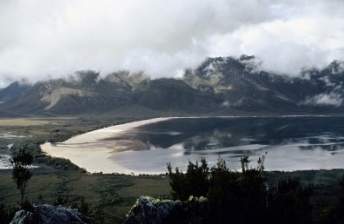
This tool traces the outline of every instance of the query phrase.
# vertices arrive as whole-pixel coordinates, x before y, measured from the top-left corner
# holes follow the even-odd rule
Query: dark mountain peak
[[[244,55],[246,54],[242,55],[239,57],[240,62],[241,61],[250,61],[256,59],[256,57],[252,55]]]
[[[254,73],[260,73],[261,69],[261,61],[254,56],[250,55],[242,55],[238,58],[232,57],[222,57],[208,58],[195,69],[190,71],[189,69],[186,73],[186,75],[192,74],[203,78],[210,79],[214,78],[214,76],[220,76],[218,75],[224,76],[231,77],[239,75],[248,75]]]
[[[232,60],[232,58],[216,57],[212,58],[208,58],[198,66],[195,70],[195,72],[201,74],[205,74],[209,72],[209,71],[211,72],[222,67],[222,65],[226,63],[227,60]]]
[[[3,89],[8,89],[8,90],[12,89],[16,89],[24,86],[28,86],[31,84],[19,81],[15,81],[15,82],[10,83],[8,86]]]
[[[76,79],[81,85],[88,86],[92,86],[96,85],[97,81],[99,80],[100,74],[101,73],[91,70],[84,70],[82,71],[78,71],[75,73]]]
[[[285,76],[261,70],[260,59],[250,55],[243,55],[237,58],[233,57],[220,57],[208,58],[195,69],[188,69],[182,79],[165,78],[151,79],[142,72],[132,73],[128,71],[119,71],[101,77],[98,71],[78,71],[71,77],[67,79],[58,79],[42,81],[32,85],[25,85],[19,82],[15,82],[0,91],[0,98],[1,104],[0,113],[9,114],[14,111],[23,114],[69,114],[92,113],[108,113],[125,110],[121,108],[141,108],[139,110],[161,112],[200,113],[227,114],[234,111],[256,113],[291,113],[344,112],[344,74],[344,63],[336,60],[324,69],[306,69],[297,77]],[[141,113],[135,109],[130,114]]]
[[[344,73],[344,61],[336,60],[335,60],[331,62],[326,68],[321,71],[326,72],[330,74],[340,74]]]
[[[248,88],[254,86],[261,89],[267,89],[260,83],[258,85],[258,80],[255,79],[262,79],[263,75],[267,79],[271,79],[274,77],[269,73],[260,71],[260,60],[253,56],[243,55],[239,58],[229,57],[224,57],[210,58],[206,59],[203,63],[194,70],[190,70],[185,73],[184,80],[190,85],[195,88],[200,89],[204,91],[210,92],[221,93],[231,91],[231,92],[236,89]],[[259,81],[263,83],[263,80]]]
[[[339,60],[335,60],[325,67],[321,69],[314,67],[303,69],[301,72],[301,77],[311,79],[321,79],[324,77],[333,75],[344,74],[344,61]]]
[[[16,81],[10,84],[6,87],[0,90],[0,102],[3,103],[4,103],[13,99],[19,96],[31,88],[31,84],[27,83],[29,82],[21,81]]]

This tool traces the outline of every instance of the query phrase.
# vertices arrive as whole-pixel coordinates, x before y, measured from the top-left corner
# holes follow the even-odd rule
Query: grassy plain
[[[7,146],[13,143],[33,143],[33,153],[36,157],[36,165],[40,167],[33,170],[34,175],[30,181],[27,190],[29,199],[34,203],[62,203],[68,206],[79,205],[82,199],[89,205],[90,210],[101,209],[105,214],[105,223],[120,223],[129,209],[140,195],[150,195],[158,197],[167,197],[169,193],[169,189],[168,182],[165,176],[133,176],[117,175],[89,174],[82,170],[77,168],[65,160],[52,158],[42,155],[37,145],[46,141],[56,142],[65,140],[74,135],[103,127],[125,122],[132,120],[127,118],[121,118],[115,119],[103,117],[101,119],[87,118],[30,118],[0,119],[0,136],[5,136],[0,139],[0,154],[9,154],[11,153]],[[10,206],[16,206],[20,196],[12,179],[10,170],[0,170],[0,203]],[[11,134],[9,137],[4,134]]]
[[[5,136],[0,138],[0,155],[9,153],[8,144],[28,142],[33,144],[33,153],[36,157],[36,164],[39,168],[32,170],[34,174],[28,185],[27,191],[29,200],[34,203],[54,203],[80,207],[83,201],[86,202],[91,213],[98,210],[104,219],[104,223],[114,224],[122,222],[126,214],[137,198],[142,195],[149,195],[154,197],[169,198],[170,189],[167,177],[163,175],[159,176],[134,176],[114,174],[90,174],[76,167],[68,161],[61,159],[51,158],[42,154],[36,145],[48,141],[57,142],[65,140],[74,135],[103,127],[130,121],[130,118],[120,118],[114,119],[110,117],[92,118],[88,117],[74,118],[60,118],[31,118],[9,119],[0,119],[0,136]],[[338,179],[344,174],[344,170],[333,170],[329,171],[322,170],[318,171],[280,172],[270,172],[266,174],[269,183],[277,182],[279,179],[291,177],[300,179],[302,183],[316,185],[313,199],[315,207],[321,208],[323,201],[331,201],[335,196]],[[16,206],[19,199],[19,194],[12,179],[10,170],[0,170],[0,202],[8,207]],[[11,135],[6,137],[6,133]]]

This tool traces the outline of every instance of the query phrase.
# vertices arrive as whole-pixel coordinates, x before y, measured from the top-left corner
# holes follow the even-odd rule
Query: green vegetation
[[[167,178],[163,176],[136,176],[93,174],[93,175],[77,171],[60,171],[52,172],[41,169],[35,169],[31,180],[27,187],[26,194],[27,198],[29,198],[31,203],[39,203],[60,204],[73,207],[82,208],[83,212],[93,217],[103,213],[104,215],[104,223],[121,223],[129,209],[139,196],[144,195],[150,195],[161,198],[167,198],[170,190]],[[7,210],[17,206],[17,201],[19,201],[20,197],[16,190],[15,183],[11,180],[11,171],[0,171],[0,202],[6,206]]]
[[[228,223],[230,222],[238,224],[259,223],[311,223],[311,215],[310,192],[307,187],[302,186],[298,181],[289,179],[278,182],[277,186],[269,185],[266,181],[263,168],[262,159],[259,160],[257,168],[252,169],[248,167],[249,162],[248,157],[243,157],[241,161],[242,163],[242,168],[241,172],[233,171],[228,168],[224,160],[219,160],[216,166],[209,168],[205,160],[202,160],[201,165],[195,164],[190,162],[186,174],[182,173],[177,169],[174,173],[170,165],[168,168],[172,192],[176,199],[185,200],[191,196],[205,196],[208,200],[208,205],[203,214],[200,223]]]
[[[32,176],[32,174],[29,168],[33,161],[33,157],[31,153],[26,150],[25,146],[23,147],[18,149],[14,149],[16,150],[16,154],[13,155],[12,160],[13,167],[12,174],[12,178],[13,178],[17,188],[20,192],[21,197],[20,198],[20,204],[23,206],[25,198],[25,192],[27,185],[28,182]]]
[[[207,198],[207,206],[202,205],[202,212],[199,211],[200,207],[195,207],[195,211],[188,211],[188,213],[195,213],[200,214],[197,220],[193,220],[194,216],[182,213],[178,214],[172,213],[171,217],[165,218],[168,224],[170,219],[182,223],[216,223],[220,224],[225,223],[245,224],[252,223],[274,223],[287,224],[291,223],[300,224],[314,223],[325,224],[333,223],[336,224],[343,223],[344,219],[343,211],[344,207],[344,180],[343,171],[308,171],[287,173],[269,172],[265,172],[263,164],[264,159],[259,159],[257,168],[248,168],[249,161],[247,156],[241,159],[242,164],[242,168],[241,172],[230,170],[224,160],[219,160],[216,166],[209,168],[206,161],[202,160],[200,164],[190,162],[185,173],[180,172],[176,167],[175,172],[169,164],[168,168],[168,174],[173,198],[181,200],[187,203],[190,197],[203,197]],[[327,181],[321,178],[321,173],[325,173],[329,174]],[[309,181],[313,175],[318,177],[312,181]],[[333,176],[335,174],[343,176],[340,178]],[[298,178],[293,178],[290,176],[298,176]],[[304,181],[299,181],[300,178]]]
[[[41,119],[37,118],[10,118],[6,119],[2,118],[0,120],[0,127],[9,127],[7,126],[14,127],[21,127],[36,126],[41,125],[54,124],[54,119],[50,119],[44,118]]]
[[[17,156],[23,146],[33,157],[33,165],[39,167],[29,170],[33,173],[30,181],[26,184],[25,197],[32,203],[38,203],[61,204],[67,206],[76,207],[99,223],[111,224],[122,223],[126,214],[139,196],[146,195],[163,199],[167,198],[188,199],[190,195],[199,196],[207,196],[214,209],[210,210],[211,214],[218,218],[229,214],[228,209],[235,214],[242,214],[243,211],[248,212],[247,218],[253,218],[266,213],[271,214],[270,218],[287,220],[291,223],[298,223],[290,218],[291,214],[307,210],[310,201],[311,209],[311,218],[314,223],[332,224],[341,223],[344,219],[341,213],[344,200],[344,182],[338,182],[344,174],[344,170],[330,170],[287,172],[265,172],[259,171],[264,167],[252,171],[246,167],[247,161],[243,159],[243,166],[248,171],[243,174],[230,171],[224,162],[210,169],[204,161],[190,165],[187,173],[175,171],[170,167],[170,180],[167,175],[153,176],[134,176],[115,174],[89,174],[67,160],[50,157],[41,153],[38,145],[47,140],[54,142],[62,141],[77,134],[106,126],[128,121],[128,118],[122,118],[115,121],[109,118],[81,118],[77,119],[67,118],[56,118],[44,124],[23,126],[19,125],[5,126],[0,125],[0,133],[9,133],[22,137],[0,139],[0,153],[10,153]],[[0,223],[8,223],[19,205],[20,197],[17,190],[17,186],[13,179],[11,170],[0,170]],[[260,210],[262,199],[268,200],[270,205],[268,209]],[[290,210],[286,210],[283,214],[279,213],[286,203],[290,203]],[[7,146],[13,143],[21,147],[12,147],[10,151]],[[266,185],[270,186],[268,192],[262,188]],[[234,200],[226,207],[221,206],[227,204],[228,200]],[[230,193],[235,189],[235,194]],[[312,192],[308,191],[311,186]],[[286,218],[281,218],[289,214]]]
[[[125,217],[125,215],[137,198],[142,195],[150,195],[163,198],[168,197],[170,191],[167,178],[164,176],[128,176],[116,174],[89,174],[84,171],[67,160],[58,158],[53,158],[43,154],[38,146],[46,140],[54,142],[63,141],[74,135],[114,124],[128,121],[128,118],[121,118],[114,122],[113,119],[103,117],[98,119],[86,118],[73,119],[69,118],[63,119],[61,118],[55,119],[43,125],[35,125],[23,126],[19,125],[5,126],[0,127],[0,133],[9,133],[21,137],[7,138],[0,138],[0,153],[6,153],[14,155],[21,155],[22,148],[33,156],[33,165],[39,168],[30,169],[32,176],[29,183],[26,185],[25,196],[32,203],[38,203],[61,204],[66,206],[77,207],[83,212],[95,218],[101,223],[102,218],[105,223],[121,223]],[[16,184],[13,180],[11,170],[0,170],[0,223],[8,223],[13,216],[14,212],[20,205],[20,196],[16,188]],[[16,144],[9,150],[7,144]],[[100,215],[104,217],[99,219]]]

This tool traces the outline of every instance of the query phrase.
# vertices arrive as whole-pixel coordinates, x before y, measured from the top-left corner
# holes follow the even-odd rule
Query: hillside
[[[239,58],[226,57],[208,58],[204,62],[194,69],[187,69],[182,79],[163,78],[157,79],[151,79],[142,73],[132,73],[123,71],[110,74],[104,77],[100,77],[99,73],[92,71],[83,71],[77,72],[70,79],[57,79],[39,82],[32,84],[15,82],[0,91],[0,116],[41,115],[67,115],[121,113],[137,115],[141,113],[146,114],[218,114],[267,114],[326,113],[342,113],[344,109],[343,102],[344,62],[335,61],[322,70],[312,69],[305,70],[298,76],[281,75],[261,70],[259,64],[253,56],[243,56]]]

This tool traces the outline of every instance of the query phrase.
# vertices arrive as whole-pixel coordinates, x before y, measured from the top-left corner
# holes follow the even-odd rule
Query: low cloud
[[[338,107],[342,105],[343,101],[343,99],[341,95],[336,93],[330,93],[328,94],[319,94],[313,97],[306,99],[305,103],[304,103],[305,105],[320,106],[331,106]]]
[[[128,0],[124,1],[114,0],[101,0],[97,1],[85,0],[29,0],[5,0],[0,2],[0,84],[11,80],[23,78],[34,80],[65,76],[77,70],[92,69],[106,73],[116,70],[125,69],[135,71],[142,70],[155,77],[177,76],[183,68],[195,66],[208,56],[238,56],[242,54],[250,54],[258,56],[262,61],[263,68],[272,71],[297,75],[299,70],[304,67],[322,67],[334,59],[344,60],[344,2],[340,0],[315,0],[311,1],[283,0],[279,1],[269,0],[191,0],[187,1],[181,0],[170,1],[156,0]]]

